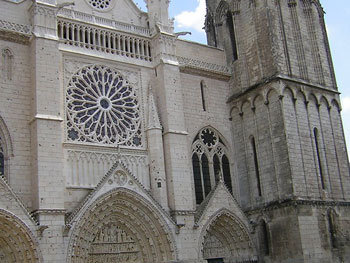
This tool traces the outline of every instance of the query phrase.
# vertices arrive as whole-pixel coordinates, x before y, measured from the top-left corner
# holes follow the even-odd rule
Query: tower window
[[[318,164],[319,170],[319,176],[321,183],[322,188],[324,191],[325,187],[324,178],[322,166],[320,150],[319,143],[319,134],[317,128],[314,128],[314,136],[316,151]]]
[[[234,25],[232,15],[230,11],[228,11],[227,14],[226,22],[228,27],[230,36],[232,51],[233,61],[237,60],[238,58],[238,53],[236,39]]]
[[[266,256],[270,254],[269,238],[269,234],[268,227],[265,221],[263,220],[261,220],[260,227],[260,252],[261,254]]]
[[[192,161],[194,180],[196,203],[201,204],[204,199],[208,196],[210,192],[220,180],[223,180],[229,191],[232,193],[232,186],[229,160],[226,154],[227,150],[222,140],[215,131],[209,128],[206,128],[201,130],[195,137],[192,148]]]
[[[262,196],[261,181],[260,179],[259,166],[257,152],[255,138],[253,137],[251,137],[251,143],[253,154],[254,163],[255,171],[256,178],[257,184],[258,193],[259,197]]]
[[[336,232],[335,221],[334,213],[333,211],[329,211],[327,214],[328,228],[329,229],[330,241],[332,248],[337,248]]]

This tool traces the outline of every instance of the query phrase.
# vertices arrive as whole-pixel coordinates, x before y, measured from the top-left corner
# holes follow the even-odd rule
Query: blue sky
[[[347,63],[350,62],[350,0],[320,0],[326,13],[325,17],[329,38],[338,85],[339,90],[342,94],[341,96],[343,111],[342,111],[345,133],[348,143],[348,150],[350,154],[350,90],[347,85],[347,78],[350,77],[350,68]],[[202,43],[206,43],[206,39],[204,31],[202,30],[205,12],[205,0],[172,0],[169,8],[170,17],[175,17],[175,31],[191,31],[193,35],[185,37],[187,39]],[[146,11],[144,0],[135,0],[136,4],[143,10]]]

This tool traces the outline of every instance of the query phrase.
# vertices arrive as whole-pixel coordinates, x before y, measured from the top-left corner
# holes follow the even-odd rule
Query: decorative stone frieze
[[[29,43],[29,40],[32,34],[31,35],[31,30],[29,25],[27,25],[19,24],[3,20],[0,20],[0,39],[2,39],[18,43],[25,44]]]
[[[215,78],[223,79],[228,80],[231,78],[231,70],[227,66],[214,64],[212,63],[194,59],[182,57],[178,56],[177,59],[179,63],[181,71],[183,72],[194,73],[198,74]]]

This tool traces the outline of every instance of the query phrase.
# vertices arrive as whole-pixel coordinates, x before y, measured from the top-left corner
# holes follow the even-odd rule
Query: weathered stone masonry
[[[147,0],[148,13],[140,11],[132,0],[79,0],[74,3],[54,0],[0,0],[0,262],[60,262],[81,263],[114,262],[153,263],[330,262],[348,262],[350,258],[350,186],[349,165],[340,113],[341,107],[325,26],[323,10],[318,0],[207,0],[206,31],[209,45],[180,40],[168,15],[169,0]]]

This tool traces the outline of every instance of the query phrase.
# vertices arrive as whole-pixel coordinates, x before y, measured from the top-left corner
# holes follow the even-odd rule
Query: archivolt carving
[[[68,262],[74,263],[79,262],[134,262],[141,263],[170,261],[176,259],[173,239],[170,230],[166,228],[167,224],[153,207],[135,193],[124,189],[117,189],[104,195],[95,201],[77,221],[78,222],[71,236],[68,254]]]
[[[30,230],[17,218],[13,215],[6,211],[0,209],[0,262],[8,263],[17,262],[23,262],[28,263],[41,262],[41,258],[39,256],[39,252],[33,238],[30,233]]]
[[[222,210],[212,218],[209,222],[203,229],[200,246],[201,250],[200,258],[206,259],[217,258],[223,258],[229,262],[257,262],[256,257],[256,253],[249,233],[244,224],[238,218],[228,211]]]

